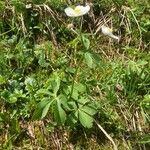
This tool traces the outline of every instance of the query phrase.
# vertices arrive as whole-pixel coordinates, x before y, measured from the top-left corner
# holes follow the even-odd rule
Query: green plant
[[[149,146],[149,104],[150,84],[149,33],[149,4],[148,0],[136,2],[130,0],[126,1],[122,0],[113,1],[100,0],[92,1],[90,12],[86,15],[75,18],[71,18],[67,17],[64,11],[66,6],[70,6],[75,12],[77,16],[86,13],[75,6],[81,1],[36,0],[32,1],[18,0],[5,1],[1,0],[0,3],[0,145],[1,149],[62,149],[102,149],[112,149],[112,144],[115,149],[145,149]],[[119,43],[105,35],[104,36],[100,30],[103,24],[113,28],[113,34],[121,37]],[[106,141],[108,138],[110,142]]]

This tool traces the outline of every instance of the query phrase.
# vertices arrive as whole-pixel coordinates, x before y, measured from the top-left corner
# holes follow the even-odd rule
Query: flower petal
[[[75,10],[80,10],[80,12],[76,13],[77,16],[81,16],[86,14],[86,12],[87,14],[90,9],[90,6],[89,5],[85,6],[82,6],[80,5],[76,7]]]
[[[84,12],[87,13],[89,12],[90,8],[89,4],[88,6],[87,4],[84,8]]]
[[[74,16],[74,9],[73,9],[69,7],[64,10],[67,16],[72,17]]]

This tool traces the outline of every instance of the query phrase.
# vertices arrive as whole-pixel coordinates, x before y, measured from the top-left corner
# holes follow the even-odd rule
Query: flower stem
[[[70,98],[71,99],[73,93],[74,87],[75,82],[77,77],[78,72],[82,59],[82,57],[81,57],[77,66],[75,72],[73,79],[72,85],[71,89]]]

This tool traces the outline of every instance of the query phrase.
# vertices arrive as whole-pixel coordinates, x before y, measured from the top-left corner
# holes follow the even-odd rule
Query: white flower
[[[117,36],[116,36],[112,33],[112,29],[110,29],[110,28],[103,25],[102,24],[101,29],[103,34],[108,36],[119,41],[120,38]]]
[[[73,9],[74,8],[69,7],[64,10],[67,16],[72,17],[78,17],[84,15],[88,13],[90,9],[90,6],[89,5],[83,6],[79,5],[77,6]]]
[[[32,4],[27,4],[26,7],[26,9],[28,9],[32,8]]]

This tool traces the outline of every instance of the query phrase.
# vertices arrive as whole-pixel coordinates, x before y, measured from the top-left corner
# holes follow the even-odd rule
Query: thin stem
[[[106,137],[110,140],[114,148],[114,150],[118,150],[118,149],[114,141],[111,137],[104,129],[95,119],[95,122],[100,130],[104,133]]]
[[[76,68],[75,73],[73,79],[73,81],[70,95],[70,99],[71,99],[73,92],[75,82],[78,72],[80,66],[83,56],[81,56],[81,59],[80,57],[79,62]],[[80,22],[80,29],[79,34],[81,41],[84,47],[84,45],[82,39],[82,25],[83,17],[81,17]]]
[[[0,35],[1,36],[2,36],[10,32],[16,28],[17,27],[15,27],[11,29],[6,32],[5,32],[1,34]]]
[[[83,16],[80,18],[80,35],[82,31],[82,28]]]
[[[78,66],[76,68],[75,73],[73,79],[72,87],[71,88],[70,99],[71,99],[73,92],[75,82],[78,72],[82,59],[82,56],[79,61]]]

